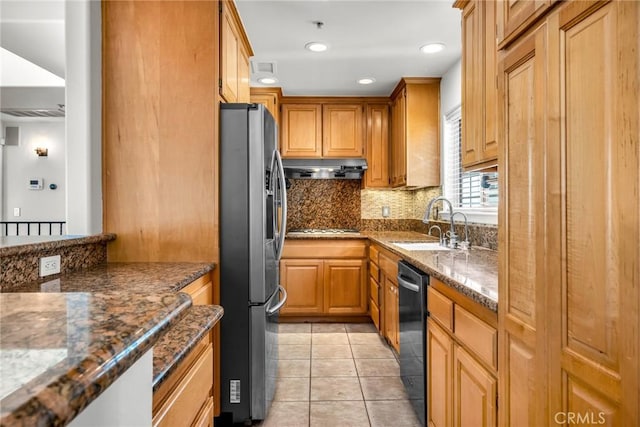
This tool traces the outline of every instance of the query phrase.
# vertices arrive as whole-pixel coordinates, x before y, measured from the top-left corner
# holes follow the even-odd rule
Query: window
[[[496,223],[497,219],[498,193],[498,172],[489,173],[481,172],[464,172],[461,163],[461,109],[458,107],[445,116],[444,155],[443,161],[444,179],[443,195],[450,200],[455,210],[465,211],[471,222],[477,222]]]

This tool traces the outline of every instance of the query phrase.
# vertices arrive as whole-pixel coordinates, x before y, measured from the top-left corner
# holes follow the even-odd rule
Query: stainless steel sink
[[[440,245],[439,242],[392,242],[393,245],[405,250],[418,251],[448,251],[452,249]]]

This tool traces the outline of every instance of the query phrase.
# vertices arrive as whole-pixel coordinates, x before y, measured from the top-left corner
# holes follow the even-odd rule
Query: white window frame
[[[454,211],[464,213],[470,223],[492,224],[497,226],[498,220],[498,207],[473,208],[453,206]],[[458,105],[443,115],[442,121],[443,125],[442,151],[443,155],[441,160],[442,180],[442,193],[447,198],[447,175],[449,167],[448,154],[448,142],[449,136],[447,126],[447,120],[456,113],[460,113],[461,107],[462,106]],[[446,220],[450,220],[450,214],[448,204],[443,204],[443,210],[440,212],[439,219]],[[456,220],[461,220],[462,218],[457,217]]]

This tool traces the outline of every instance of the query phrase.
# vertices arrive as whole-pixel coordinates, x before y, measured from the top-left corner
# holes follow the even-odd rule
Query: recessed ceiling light
[[[420,47],[420,51],[426,54],[430,54],[435,53],[442,51],[445,47],[446,46],[442,43],[429,43],[431,44],[422,45],[424,46]]]
[[[259,82],[263,84],[273,84],[279,81],[275,78],[271,77],[261,77],[263,78],[259,78],[258,81]]]
[[[321,52],[325,51],[329,48],[328,47],[325,43],[317,42],[310,42],[305,45],[305,48],[311,51],[316,52]]]
[[[360,84],[363,85],[368,85],[373,83],[377,80],[374,78],[362,78],[356,81]]]

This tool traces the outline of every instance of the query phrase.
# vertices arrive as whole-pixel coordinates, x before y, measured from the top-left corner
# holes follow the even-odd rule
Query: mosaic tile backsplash
[[[288,230],[304,228],[351,228],[370,231],[416,231],[426,234],[430,225],[437,224],[446,232],[450,223],[443,221],[431,221],[428,225],[423,223],[422,219],[429,201],[433,198],[441,195],[441,187],[435,187],[412,190],[379,190],[361,189],[361,182],[357,180],[291,180],[291,187],[288,191]],[[469,224],[469,240],[473,246],[481,246],[497,250],[497,225]],[[456,224],[457,233],[464,237],[464,225]],[[382,206],[389,206],[389,216],[385,218],[382,214]]]

